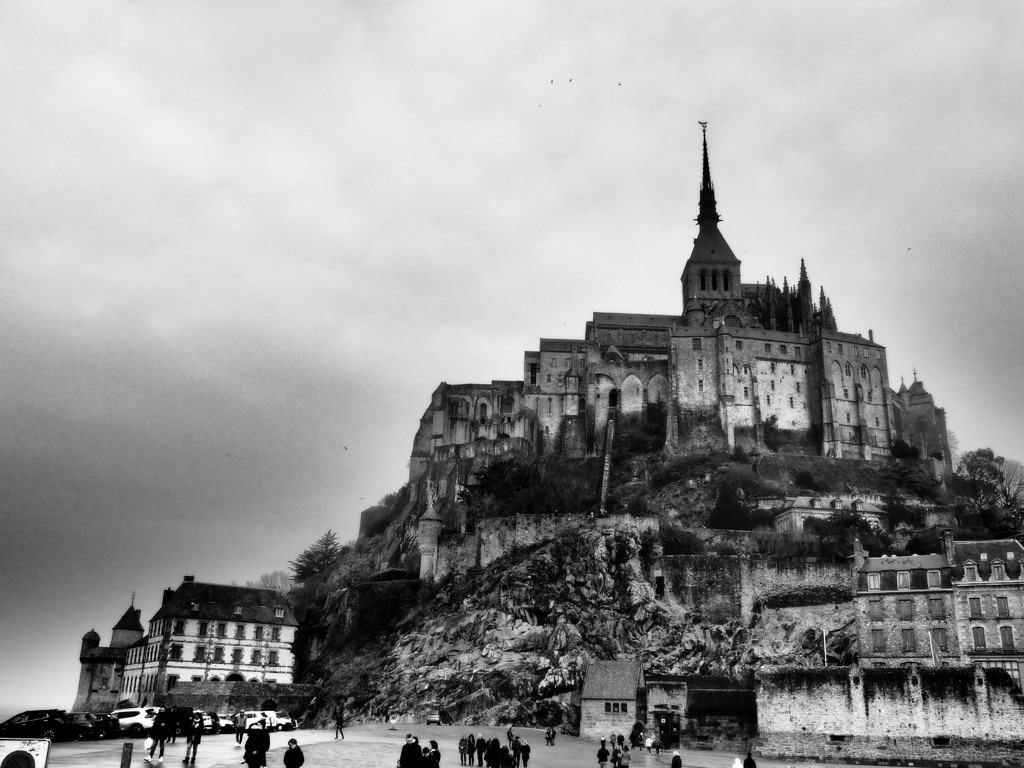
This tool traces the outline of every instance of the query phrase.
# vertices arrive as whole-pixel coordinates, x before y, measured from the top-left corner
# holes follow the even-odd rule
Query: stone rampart
[[[690,608],[707,614],[713,619],[749,621],[760,609],[851,602],[853,598],[851,572],[848,564],[827,562],[795,563],[737,555],[677,555],[662,557],[662,570],[667,591]]]
[[[1024,756],[1020,741],[1024,733],[1024,698],[1014,692],[1010,678],[1000,671],[969,667],[933,668],[916,666],[895,668],[846,668],[766,667],[756,674],[760,753],[770,758],[814,758],[845,762],[856,760],[1006,760],[1019,765]]]
[[[190,707],[194,710],[222,713],[229,713],[241,710],[259,710],[269,708],[279,711],[286,711],[295,718],[302,713],[316,694],[314,685],[247,682],[227,682],[195,681],[178,683],[166,695],[165,706],[169,708],[175,706]]]

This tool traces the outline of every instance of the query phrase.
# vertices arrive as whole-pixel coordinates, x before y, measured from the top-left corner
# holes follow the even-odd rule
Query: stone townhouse
[[[581,697],[580,737],[591,739],[606,737],[613,733],[629,735],[635,722],[646,722],[646,690],[643,669],[639,661],[592,661],[588,668]]]
[[[961,639],[964,660],[989,668],[1004,669],[1019,689],[1024,671],[1024,576],[1021,565],[1024,549],[1019,541],[1008,539],[961,542],[953,542],[951,533],[947,531],[944,537],[944,549],[953,556],[951,570],[955,604],[956,630]]]
[[[165,589],[161,606],[149,621],[149,634],[141,638],[128,649],[124,673],[124,698],[139,704],[163,704],[167,693],[180,681],[292,683],[294,660],[292,648],[297,622],[291,610],[274,590],[196,582],[193,576],[186,576],[178,589]]]

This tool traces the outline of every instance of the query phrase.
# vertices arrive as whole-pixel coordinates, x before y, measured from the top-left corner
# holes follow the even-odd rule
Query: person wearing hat
[[[266,755],[270,747],[270,736],[266,728],[266,719],[260,719],[252,724],[248,730],[248,737],[245,744],[245,751],[243,760],[249,768],[263,768],[266,764]]]

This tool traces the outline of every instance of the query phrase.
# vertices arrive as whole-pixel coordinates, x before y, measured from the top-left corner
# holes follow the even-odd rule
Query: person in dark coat
[[[399,768],[420,768],[422,760],[422,750],[411,733],[406,735],[406,742],[403,746],[400,755],[398,763]]]
[[[514,768],[514,758],[508,746],[502,746],[500,749],[500,753],[499,768]]]
[[[203,732],[203,717],[201,713],[196,713],[188,724],[182,726],[184,735],[186,736],[186,748],[185,757],[181,762],[194,764],[199,744],[201,743]],[[191,760],[188,758],[191,750]]]
[[[605,768],[609,760],[610,756],[609,750],[607,748],[605,740],[602,738],[600,746],[597,752],[597,760],[601,768]]]
[[[263,718],[251,725],[247,733],[243,760],[249,768],[261,768],[266,765],[266,755],[270,748],[270,735],[266,728],[266,722]]]
[[[159,746],[159,753],[158,758],[161,762],[164,756],[165,742],[169,732],[173,729],[174,725],[170,720],[171,715],[165,711],[161,711],[157,715],[152,726],[150,735],[153,741],[148,756],[143,759],[147,762],[151,761],[158,746]]]
[[[335,739],[341,738],[344,741],[343,723],[344,724],[344,699],[339,699],[336,704],[334,712],[335,725],[336,725]]]
[[[283,761],[285,768],[301,768],[304,762],[304,756],[301,749],[298,745],[296,739],[293,738],[288,740],[288,745],[283,757]]]
[[[748,752],[747,756],[743,762],[743,768],[757,768],[756,762],[752,756],[752,752]]]
[[[439,768],[441,757],[437,741],[431,739],[429,742],[430,749],[428,755],[431,762],[429,763],[435,768]]]
[[[484,766],[484,755],[488,745],[488,743],[482,733],[478,735],[476,742],[477,762],[477,766]]]
[[[497,738],[492,738],[487,747],[485,754],[485,762],[488,768],[500,768],[501,758],[501,745]]]
[[[682,762],[680,754],[678,751],[674,751],[671,763],[670,768],[682,768]]]
[[[523,768],[528,768],[528,764],[531,752],[531,748],[528,742],[524,740],[521,743],[520,752],[520,756]]]

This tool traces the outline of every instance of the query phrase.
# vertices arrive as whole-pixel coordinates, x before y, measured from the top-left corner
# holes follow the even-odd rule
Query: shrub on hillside
[[[708,518],[707,523],[708,528],[735,530],[751,530],[752,525],[751,514],[743,500],[741,491],[733,482],[723,482],[720,487],[715,506]]]
[[[675,457],[664,464],[652,475],[651,483],[654,488],[659,489],[675,483],[684,482],[690,478],[703,480],[710,472],[728,459],[726,454],[716,453],[714,454],[691,454]]]
[[[665,555],[683,555],[702,554],[705,550],[704,542],[690,530],[675,522],[662,519],[658,535]]]

